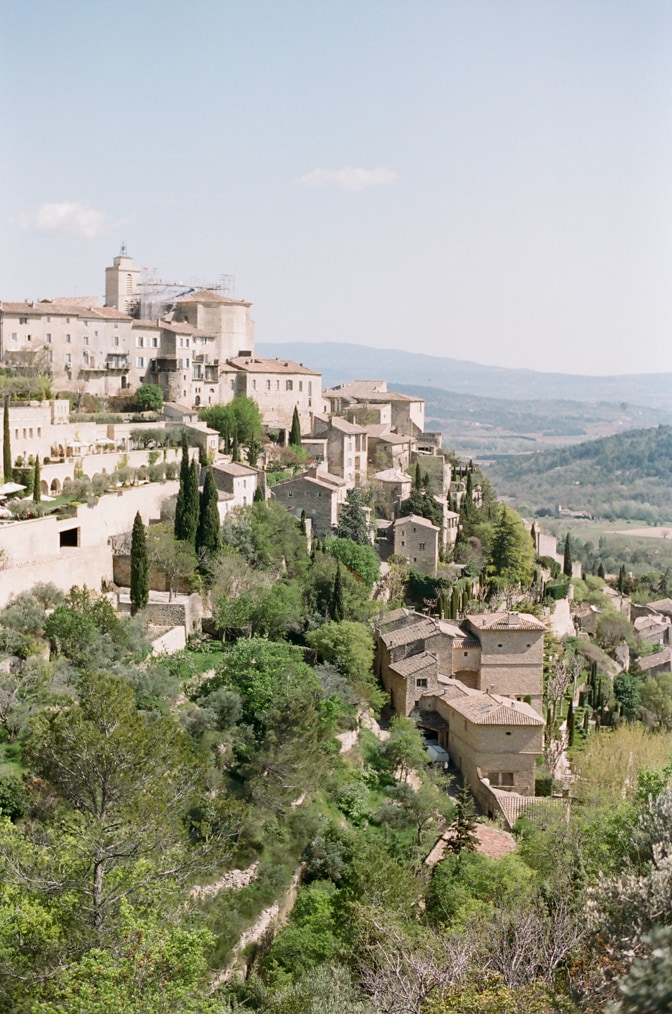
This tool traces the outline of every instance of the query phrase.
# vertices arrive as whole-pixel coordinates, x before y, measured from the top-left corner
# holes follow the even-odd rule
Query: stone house
[[[435,574],[438,565],[440,529],[425,518],[412,514],[405,517],[397,518],[392,525],[393,537],[393,553],[406,557],[411,565],[427,573]]]
[[[314,469],[301,475],[281,481],[270,488],[270,496],[297,517],[301,517],[303,510],[312,524],[312,531],[315,536],[322,538],[329,534],[333,534],[338,522],[339,506],[346,501],[347,489],[345,480],[339,476],[334,476],[327,472]]]
[[[639,657],[637,661],[641,669],[645,676],[653,676],[660,673],[668,673],[672,672],[672,647],[666,646],[660,651],[650,655]]]
[[[309,442],[326,439],[326,459],[329,472],[344,478],[348,489],[353,488],[366,478],[367,470],[368,442],[366,430],[358,425],[337,417],[329,418],[314,414]]]
[[[252,503],[259,481],[259,473],[257,469],[243,463],[230,461],[216,461],[212,466],[213,477],[218,490],[231,495],[231,506],[245,506]]]

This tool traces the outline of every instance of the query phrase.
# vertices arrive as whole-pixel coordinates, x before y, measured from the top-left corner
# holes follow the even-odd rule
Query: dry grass
[[[612,732],[607,730],[594,734],[589,740],[584,750],[573,758],[573,766],[577,776],[575,790],[584,803],[617,803],[622,800],[631,798],[637,787],[637,774],[642,768],[667,766],[672,759],[672,733],[662,734],[648,732],[638,725],[625,725]]]

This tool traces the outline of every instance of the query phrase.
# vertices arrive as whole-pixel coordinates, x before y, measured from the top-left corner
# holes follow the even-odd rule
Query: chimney
[[[507,616],[507,626],[510,628],[514,628],[519,627],[519,614],[516,612],[509,612]]]

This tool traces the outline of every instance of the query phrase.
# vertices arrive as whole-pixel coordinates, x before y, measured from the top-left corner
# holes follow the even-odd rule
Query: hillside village
[[[514,849],[513,833],[560,835],[573,818],[578,785],[567,756],[576,741],[641,720],[656,733],[668,726],[655,679],[672,672],[672,602],[665,596],[641,604],[628,597],[624,572],[609,581],[571,558],[571,539],[560,554],[555,539],[498,503],[482,472],[443,449],[441,433],[426,431],[424,400],[389,390],[385,380],[357,380],[323,390],[321,374],[302,363],[257,356],[250,302],[234,298],[224,285],[198,288],[148,279],[123,249],[105,273],[105,297],[0,303],[0,360],[5,390],[0,526],[0,617],[8,617],[0,659],[0,722],[12,750],[32,720],[23,705],[39,682],[37,657],[54,664],[56,693],[74,670],[85,684],[96,651],[114,674],[141,635],[133,624],[139,611],[148,641],[134,683],[149,715],[175,714],[209,763],[210,787],[197,813],[209,813],[222,783],[237,796],[231,811],[201,823],[234,828],[247,858],[261,853],[259,826],[272,839],[309,796],[355,758],[337,805],[353,826],[383,826],[390,835],[414,827],[413,861],[428,879],[412,910],[436,913],[443,850],[475,849],[471,798],[499,848]],[[313,863],[316,882],[336,885],[322,814],[312,829],[295,833],[301,858],[288,897]],[[276,953],[260,931],[248,965],[242,959],[244,935],[228,941],[228,977],[236,961],[249,968]],[[259,432],[236,430],[234,410],[251,407]],[[230,872],[243,891],[259,875],[256,865]],[[144,597],[138,605],[138,546],[153,547],[143,558]],[[218,651],[213,667],[193,668],[195,655]],[[383,790],[388,794],[381,808],[368,810],[362,800]],[[389,986],[382,1009],[394,1012],[395,987]],[[563,961],[585,929],[558,948]],[[191,495],[191,535],[180,533]],[[247,826],[235,806],[255,815],[259,828]],[[191,839],[202,844],[199,820],[192,818]],[[209,507],[215,520],[208,536],[202,532]],[[180,672],[170,694],[158,689]]]

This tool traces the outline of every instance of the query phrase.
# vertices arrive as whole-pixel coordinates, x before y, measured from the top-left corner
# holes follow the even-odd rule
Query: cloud
[[[97,236],[105,229],[105,214],[91,207],[84,201],[63,201],[65,202],[43,203],[35,212],[22,214],[13,219],[14,223],[24,230],[63,232],[90,238]]]
[[[345,168],[340,170],[316,169],[301,177],[298,181],[301,185],[311,187],[332,186],[351,191],[361,191],[371,187],[393,185],[399,177],[396,172],[383,168],[370,169],[356,168]]]

